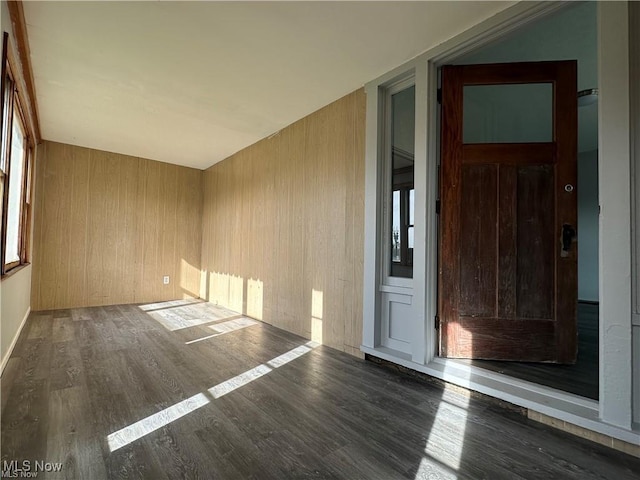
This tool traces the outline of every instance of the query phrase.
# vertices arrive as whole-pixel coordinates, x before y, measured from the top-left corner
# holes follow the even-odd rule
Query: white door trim
[[[631,162],[632,178],[632,261],[632,295],[634,296],[632,318],[633,353],[634,357],[633,365],[634,391],[633,417],[636,427],[640,429],[640,230],[640,94],[640,3],[632,1],[629,5],[630,65],[630,92],[631,152],[632,158]]]
[[[598,74],[599,90],[598,113],[598,135],[599,153],[598,157],[600,217],[599,258],[599,276],[600,328],[599,341],[600,417],[605,421],[624,428],[632,428],[632,403],[631,278],[631,186],[629,84],[629,8],[628,2],[598,2]]]

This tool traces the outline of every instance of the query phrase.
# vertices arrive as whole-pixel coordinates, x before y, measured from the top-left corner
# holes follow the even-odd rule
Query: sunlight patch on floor
[[[307,343],[293,349],[267,362],[267,366],[268,365],[274,368],[278,368],[295,359],[298,358],[321,345],[320,343],[313,341],[308,341]]]
[[[229,333],[252,326],[257,325],[258,322],[246,317],[239,318],[209,326],[209,328],[216,332],[216,333],[193,340],[184,343],[188,345]]]
[[[196,304],[203,303],[202,300],[193,298],[193,299],[176,300],[170,301],[160,302],[145,304],[139,306],[140,309],[146,312],[157,310],[183,306]]]
[[[453,387],[446,385],[443,394],[443,398],[440,403],[433,423],[431,427],[425,449],[426,456],[423,462],[429,463],[428,457],[432,457],[445,466],[457,471],[460,467],[464,446],[465,433],[467,421],[469,398],[453,393],[456,398],[455,404],[444,399],[452,394],[448,390]],[[425,478],[416,476],[416,478]]]
[[[239,313],[216,305],[198,300],[194,300],[186,301],[182,300],[180,301],[163,302],[153,304],[141,305],[139,308],[145,312],[169,331],[174,331],[232,318],[240,317]]]
[[[239,375],[217,385],[208,390],[215,399],[219,398],[271,372],[273,369],[263,364],[262,364]]]
[[[428,457],[423,457],[418,467],[414,480],[430,480],[434,479],[443,480],[457,480],[457,474],[453,472],[448,468],[440,464],[441,463]]]
[[[305,344],[295,348],[267,362],[228,380],[210,389],[209,392],[215,398],[219,398],[267,374],[273,370],[282,366],[300,357],[320,345],[316,342],[310,341]]]
[[[221,383],[211,388],[206,393],[199,393],[165,409],[130,425],[109,435],[107,440],[110,451],[113,452],[185,416],[210,403],[207,393],[217,399],[257,379],[311,351],[320,345],[316,342],[309,341],[269,361]]]
[[[209,403],[208,399],[203,393],[199,393],[159,412],[126,427],[116,432],[109,435],[107,439],[110,451],[113,452],[182,417],[196,410]]]

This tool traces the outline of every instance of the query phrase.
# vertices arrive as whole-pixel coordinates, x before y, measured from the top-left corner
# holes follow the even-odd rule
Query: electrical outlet
[[[163,283],[164,285],[168,285],[170,282],[170,277],[167,275],[163,277]]]

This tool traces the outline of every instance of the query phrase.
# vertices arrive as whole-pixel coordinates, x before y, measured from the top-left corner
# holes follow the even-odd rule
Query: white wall
[[[0,281],[0,352],[2,360],[0,365],[4,368],[12,347],[16,340],[23,321],[30,309],[31,281],[31,265]],[[11,45],[15,48],[16,44],[6,1],[2,1],[0,8],[0,22],[2,26],[2,32],[9,32]]]
[[[2,280],[2,290],[0,333],[0,343],[3,367],[7,359],[6,356],[15,341],[22,323],[29,311],[30,307],[31,281],[31,267],[30,265],[13,275]]]

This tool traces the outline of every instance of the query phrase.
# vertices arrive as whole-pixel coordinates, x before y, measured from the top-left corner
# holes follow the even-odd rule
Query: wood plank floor
[[[148,306],[114,306],[32,313],[2,377],[1,461],[63,462],[59,473],[39,473],[38,478],[103,479],[245,479],[323,478],[342,479],[550,479],[638,479],[640,474],[640,460],[539,424],[488,402],[467,398],[452,391],[321,346],[259,322],[253,322],[207,304],[175,302]]]
[[[470,364],[513,377],[547,386],[595,400],[599,398],[598,337],[599,306],[595,304],[580,302],[578,306],[578,356],[575,365],[563,365],[540,363],[512,362],[477,360],[459,360],[460,362]]]

